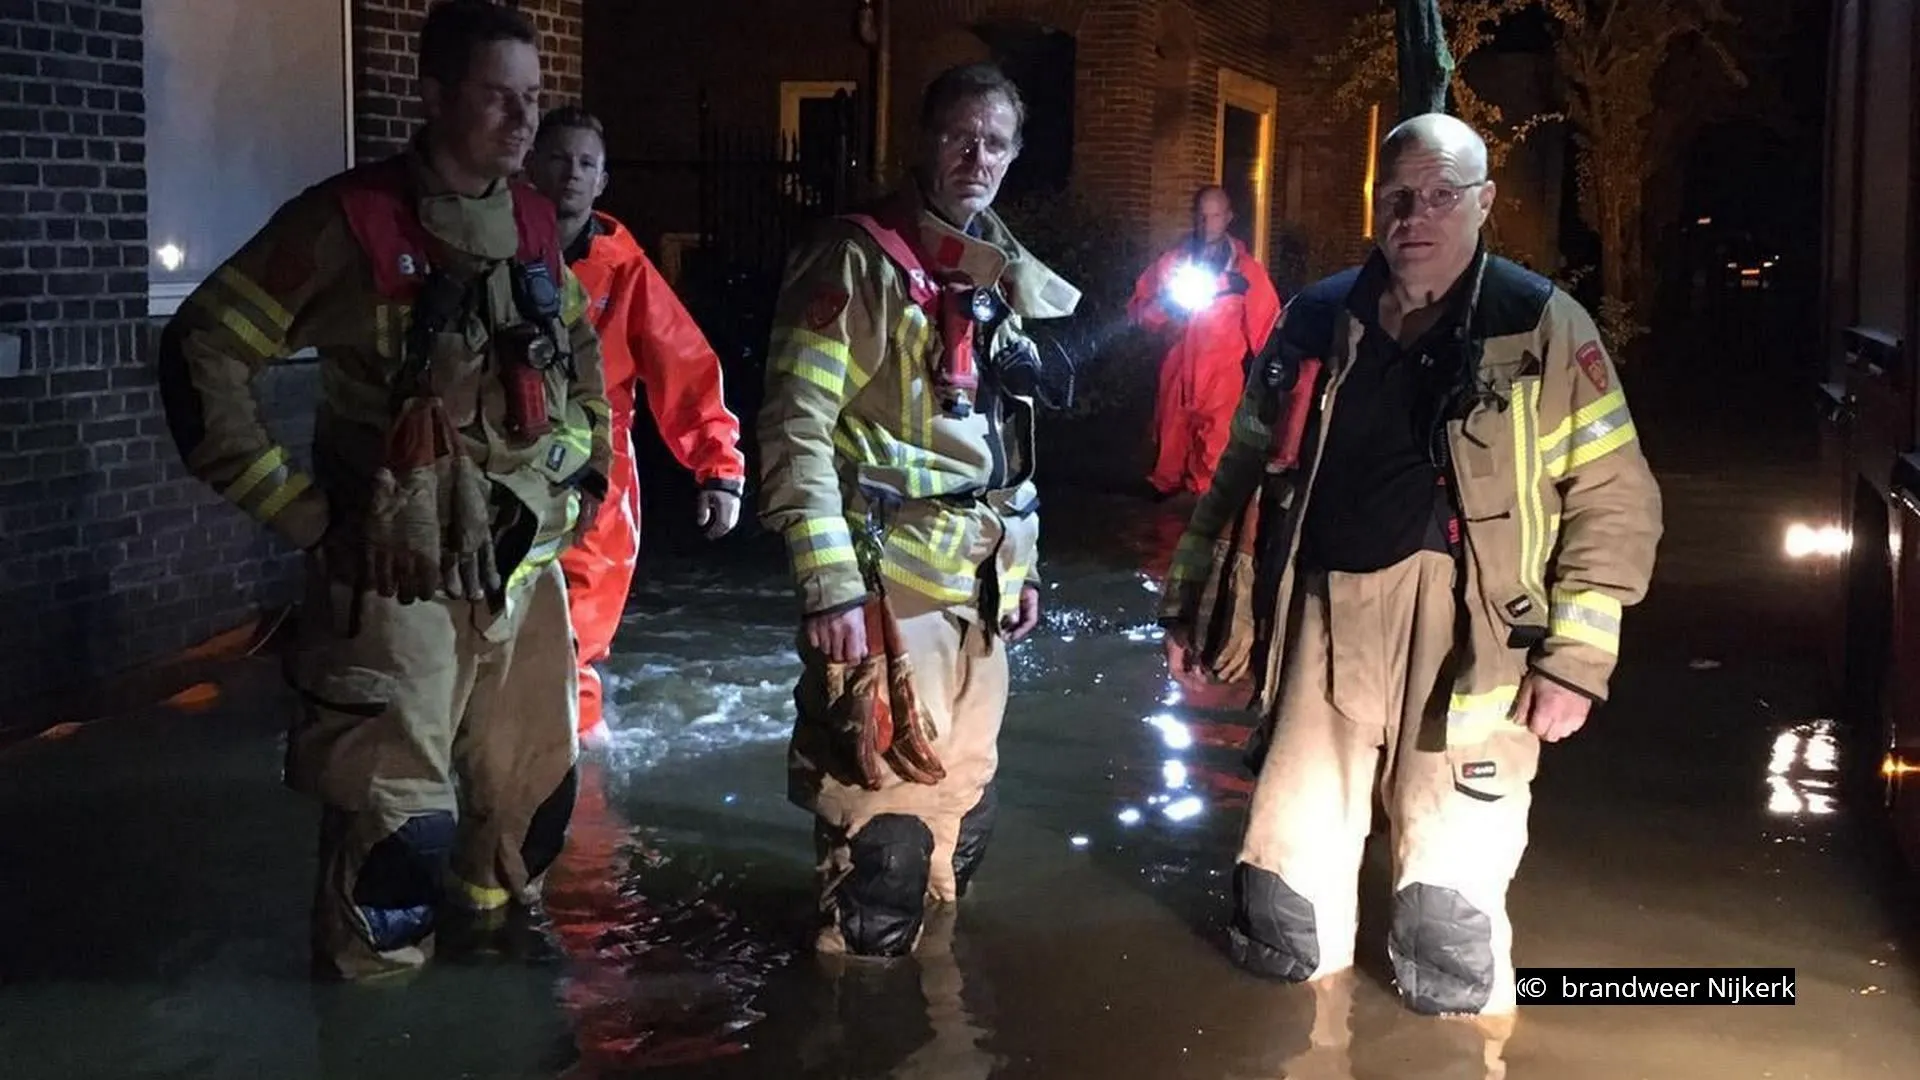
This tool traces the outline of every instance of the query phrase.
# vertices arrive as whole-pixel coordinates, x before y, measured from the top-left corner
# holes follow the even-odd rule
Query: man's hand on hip
[[[803,628],[808,644],[832,663],[843,664],[856,663],[869,655],[864,607],[856,607],[845,611],[808,616],[803,619]]]
[[[699,491],[696,502],[697,525],[704,530],[704,536],[709,539],[719,539],[733,530],[738,523],[741,501],[739,497],[730,492],[714,489]]]
[[[1523,679],[1514,704],[1512,718],[1526,726],[1544,742],[1556,742],[1572,736],[1584,726],[1593,703],[1588,697],[1542,675],[1530,674]]]

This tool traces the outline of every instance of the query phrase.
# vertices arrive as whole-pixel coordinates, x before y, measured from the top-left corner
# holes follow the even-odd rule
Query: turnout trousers
[[[416,968],[432,957],[436,923],[449,908],[478,917],[538,902],[540,878],[561,851],[576,789],[576,676],[563,571],[551,561],[512,588],[500,614],[481,604],[442,599],[404,604],[372,594],[362,595],[357,629],[351,622],[352,591],[310,569],[298,644],[289,663],[300,706],[288,741],[286,778],[289,785],[324,804],[311,938],[317,975],[357,978]]]
[[[890,957],[912,952],[922,933],[927,903],[952,903],[964,895],[991,838],[997,806],[993,784],[998,762],[997,743],[1009,695],[1009,667],[1005,639],[946,609],[928,610],[904,595],[896,608],[902,644],[912,665],[915,688],[937,731],[932,745],[947,774],[937,785],[915,784],[889,772],[882,790],[870,791],[853,782],[828,745],[824,716],[828,703],[824,661],[802,644],[805,667],[795,694],[798,716],[790,757],[790,799],[814,813],[821,926],[815,942],[819,953]]]
[[[1448,745],[1446,722],[1456,635],[1453,559],[1439,552],[1420,552],[1380,572],[1302,574],[1272,734],[1260,771],[1234,879],[1235,905],[1232,932],[1236,959],[1254,970],[1294,981],[1326,977],[1353,966],[1356,945],[1358,876],[1377,801],[1385,810],[1392,834],[1392,897],[1388,951],[1400,995],[1407,1007],[1428,1014],[1498,1014],[1516,1007],[1506,894],[1526,846],[1530,791],[1540,753],[1537,737],[1519,723],[1508,723],[1471,745]]]

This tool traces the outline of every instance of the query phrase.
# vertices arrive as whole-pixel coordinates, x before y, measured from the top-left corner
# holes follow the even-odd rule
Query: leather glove
[[[500,593],[502,584],[495,557],[492,530],[491,486],[482,470],[464,453],[455,453],[451,469],[451,491],[449,520],[441,564],[444,588],[451,598],[480,602]]]
[[[886,769],[883,759],[883,747],[891,744],[893,736],[892,706],[888,689],[884,662],[880,657],[870,656],[854,664],[828,663],[825,670],[826,693],[828,702],[827,723],[838,757],[854,767],[854,781],[867,790],[877,791],[883,787]]]
[[[385,463],[375,471],[363,547],[362,585],[383,596],[406,603],[433,598],[442,583],[443,532],[441,511],[451,495],[450,459],[459,452],[458,438],[439,398],[423,396],[407,399],[388,433]]]
[[[868,642],[883,642],[891,710],[890,738],[881,748],[884,757],[897,774],[910,782],[931,785],[945,778],[945,771],[931,744],[937,733],[928,712],[918,698],[909,657],[900,637],[897,620],[881,596],[868,600]]]

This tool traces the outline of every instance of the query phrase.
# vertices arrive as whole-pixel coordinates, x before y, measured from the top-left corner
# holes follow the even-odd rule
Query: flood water
[[[1377,901],[1367,908],[1361,971],[1312,987],[1272,984],[1234,970],[1221,950],[1228,882],[1250,784],[1238,761],[1247,721],[1232,690],[1189,701],[1168,682],[1153,617],[1156,585],[1184,508],[1050,492],[1045,628],[1015,651],[1015,688],[1002,748],[1000,827],[970,897],[933,923],[919,957],[881,968],[829,966],[805,953],[812,857],[809,820],[785,802],[783,762],[794,667],[792,611],[776,550],[747,539],[708,559],[663,555],[647,562],[610,668],[613,744],[589,758],[568,851],[550,877],[548,903],[568,955],[556,968],[443,963],[398,986],[310,986],[304,975],[314,809],[276,784],[286,699],[270,657],[222,665],[211,707],[138,709],[0,748],[0,1078],[32,1078],[925,1078],[1139,1078],[1143,1080],[1909,1078],[1920,1068],[1920,986],[1897,888],[1837,779],[1853,750],[1820,709],[1808,568],[1779,558],[1780,536],[1810,478],[1803,463],[1746,459],[1743,468],[1675,453],[1662,467],[1670,530],[1653,596],[1626,619],[1626,652],[1614,699],[1575,740],[1547,749],[1537,785],[1532,844],[1511,896],[1521,967],[1793,967],[1799,1001],[1781,1007],[1535,1006],[1504,1025],[1425,1018],[1405,1013],[1387,984]],[[1376,836],[1365,885],[1381,895],[1385,852]]]

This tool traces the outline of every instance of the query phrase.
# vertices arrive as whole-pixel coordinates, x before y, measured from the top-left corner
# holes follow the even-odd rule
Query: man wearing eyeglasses
[[[1034,418],[1046,381],[1028,322],[1071,315],[1081,294],[1026,251],[990,207],[1020,147],[1022,99],[1014,83],[992,65],[970,65],[940,74],[925,92],[914,180],[873,210],[834,221],[791,256],[773,321],[765,402],[758,421],[762,463],[761,520],[787,541],[801,610],[803,671],[795,694],[798,714],[790,749],[790,799],[815,815],[822,917],[816,944],[821,953],[892,958],[916,947],[927,901],[952,902],[965,892],[993,832],[997,740],[1008,697],[1008,646],[1034,630],[1040,618]]]
[[[1521,860],[1540,745],[1573,736],[1610,690],[1624,609],[1646,593],[1662,528],[1660,493],[1642,455],[1620,381],[1587,311],[1548,281],[1486,251],[1480,232],[1496,198],[1483,141],[1456,118],[1426,114],[1399,125],[1382,145],[1375,250],[1364,265],[1311,286],[1293,302],[1246,395],[1214,487],[1197,507],[1173,565],[1162,611],[1172,672],[1187,682],[1235,651],[1201,627],[1251,625],[1256,704],[1266,715],[1248,757],[1259,779],[1234,876],[1233,951],[1245,967],[1292,981],[1327,977],[1353,964],[1358,874],[1377,791],[1393,829],[1390,955],[1403,1002],[1420,1013],[1504,1014],[1516,1007],[1506,889]],[[1227,600],[1251,608],[1251,618],[1223,622],[1205,610],[1223,601],[1214,543],[1254,499],[1279,522],[1245,593]],[[1270,444],[1288,414],[1277,399],[1308,417],[1298,448]]]

